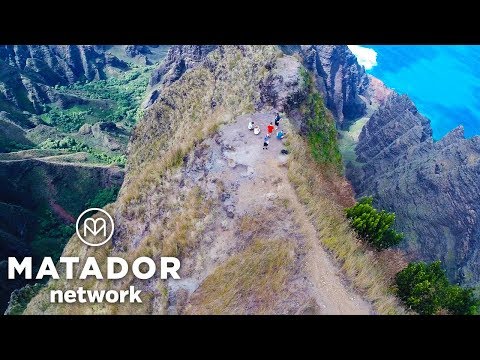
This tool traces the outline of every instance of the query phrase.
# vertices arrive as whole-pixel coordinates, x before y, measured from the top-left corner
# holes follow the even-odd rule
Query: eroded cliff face
[[[37,113],[41,111],[43,104],[56,101],[60,97],[51,87],[55,85],[66,85],[81,80],[91,81],[105,78],[106,73],[114,69],[124,70],[129,68],[127,64],[111,54],[103,51],[101,47],[89,45],[0,45],[0,100],[3,104],[0,109],[8,111],[12,109]]]
[[[447,269],[450,279],[466,285],[480,285],[480,178],[480,137],[476,136],[465,140],[462,126],[453,130],[438,142],[434,142],[429,120],[421,115],[408,97],[394,92],[364,126],[356,150],[359,167],[350,166],[348,174],[356,190],[358,196],[374,195],[378,207],[396,212],[398,229],[405,233],[407,239],[401,245],[412,258],[432,261],[440,258]]]
[[[158,68],[153,73],[150,80],[150,94],[147,98],[145,105],[147,107],[153,104],[157,99],[163,87],[169,85],[179,79],[187,70],[192,69],[201,64],[209,53],[218,47],[215,45],[175,45],[170,48],[165,59],[162,62]]]
[[[281,48],[287,53],[296,53],[300,55],[303,60],[304,65],[314,74],[318,89],[322,92],[327,106],[332,112],[337,122],[337,126],[342,129],[346,129],[350,125],[352,120],[356,119],[364,115],[366,111],[366,99],[361,97],[366,95],[369,84],[369,78],[365,72],[364,68],[358,64],[356,58],[346,45],[304,45],[300,46],[282,46]]]

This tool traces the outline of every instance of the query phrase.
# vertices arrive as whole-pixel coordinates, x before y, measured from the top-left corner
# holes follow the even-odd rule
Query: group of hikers
[[[279,125],[281,118],[278,112],[276,115],[274,122],[270,122],[267,126],[267,132],[263,140],[263,148],[264,150],[268,150],[269,141],[272,135],[274,130],[276,129],[278,130],[276,134],[276,136],[278,140],[282,140],[285,136],[286,135],[284,131],[280,130],[279,129]],[[248,129],[254,133],[256,135],[260,134],[260,129],[258,125],[253,122],[255,121],[250,121],[248,124]]]

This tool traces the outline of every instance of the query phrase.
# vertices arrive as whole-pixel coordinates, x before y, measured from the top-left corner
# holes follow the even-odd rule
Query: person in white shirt
[[[248,128],[249,130],[253,130],[254,128],[254,122],[252,121],[251,120],[248,124]]]

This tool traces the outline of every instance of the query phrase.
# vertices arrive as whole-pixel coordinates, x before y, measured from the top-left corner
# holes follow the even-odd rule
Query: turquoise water
[[[437,45],[433,46],[389,45],[364,45],[377,53],[377,65],[367,71],[380,79],[388,86],[400,93],[406,93],[413,100],[420,112],[431,120],[434,138],[438,139],[460,124],[464,125],[466,137],[480,134],[480,46]]]

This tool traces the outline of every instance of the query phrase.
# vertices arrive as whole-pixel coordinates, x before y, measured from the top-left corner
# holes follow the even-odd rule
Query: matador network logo
[[[114,231],[114,222],[111,216],[104,210],[100,208],[89,208],[80,214],[76,223],[76,233],[80,240],[87,245],[97,247],[105,244],[112,238]]]

